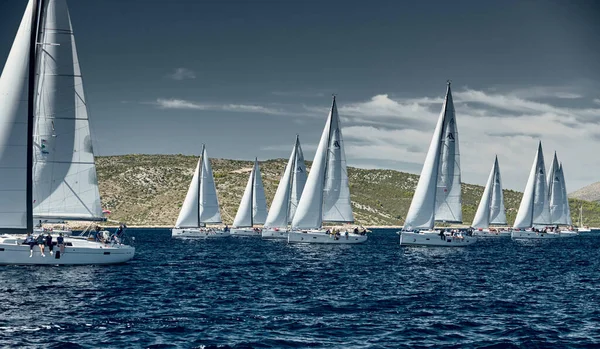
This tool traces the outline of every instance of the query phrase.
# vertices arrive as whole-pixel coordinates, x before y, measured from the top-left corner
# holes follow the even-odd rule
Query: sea
[[[174,240],[167,229],[129,229],[128,234],[135,238],[136,257],[126,264],[106,266],[0,267],[0,347],[29,348],[583,348],[600,347],[600,233],[564,239],[513,242],[510,238],[489,238],[465,248],[429,248],[401,247],[395,230],[375,229],[364,245],[290,245],[286,242],[237,237],[208,240]]]

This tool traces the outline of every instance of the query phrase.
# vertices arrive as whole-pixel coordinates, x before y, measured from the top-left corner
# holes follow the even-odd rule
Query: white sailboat
[[[510,237],[511,231],[506,229],[497,227],[490,228],[490,225],[499,226],[504,226],[507,224],[500,172],[497,155],[495,160],[480,202],[471,226],[475,229],[472,235],[480,237]]]
[[[291,222],[295,212],[307,179],[305,163],[298,136],[296,136],[296,140],[290,157],[277,189],[270,209],[262,231],[262,238],[287,239],[288,231],[288,226]]]
[[[435,222],[462,223],[461,175],[460,170],[458,129],[456,125],[455,113],[451,91],[450,81],[448,81],[447,90],[444,102],[421,173],[404,225],[403,229],[400,233],[400,245],[417,246],[447,246],[451,247],[471,245],[477,241],[476,237],[454,231],[443,231],[449,229],[433,230]]]
[[[85,237],[64,237],[65,249],[47,257],[38,247],[25,245],[25,233],[34,231],[34,219],[55,221],[74,220],[100,221],[105,220],[102,212],[91,141],[88,115],[80,68],[69,13],[65,0],[30,0],[28,4],[0,79],[0,167],[0,175],[2,179],[0,211],[0,264],[110,264],[126,262],[134,257],[135,248],[119,243],[117,238],[113,243],[90,241]],[[55,233],[53,246],[58,240]]]
[[[588,226],[584,226],[583,223],[583,205],[580,205],[580,209],[579,220],[577,231],[580,233],[590,233],[591,231],[591,230]]]
[[[335,96],[319,143],[316,152],[315,157],[297,208],[292,220],[292,230],[288,235],[288,243],[346,244],[364,243],[367,239],[367,234],[361,235],[353,232],[337,233],[323,229],[323,222],[350,223],[354,221],[351,203],[345,154],[340,122],[337,109]]]
[[[249,179],[242,198],[236,215],[233,224],[231,231],[231,236],[261,236],[261,229],[253,226],[264,224],[267,216],[267,211],[266,200],[260,172],[259,162],[255,159],[254,165],[250,174]]]
[[[215,183],[209,157],[208,157],[205,145],[203,145],[202,152],[202,158],[199,160],[181,209],[175,226],[172,230],[172,237],[183,238],[211,238],[226,237],[231,234],[227,231],[206,227],[206,224],[217,224],[221,223],[221,217]]]
[[[572,228],[572,221],[570,215],[570,211],[563,171],[562,167],[559,163],[555,152],[552,165],[547,179],[550,216],[551,224],[555,226],[554,231],[560,233],[560,237],[573,237],[578,235],[577,231]]]
[[[512,239],[542,239],[557,238],[561,236],[557,233],[549,231],[545,228],[551,224],[550,211],[548,196],[547,182],[545,174],[545,166],[541,142],[540,140],[538,147],[530,173],[513,227],[511,235]]]

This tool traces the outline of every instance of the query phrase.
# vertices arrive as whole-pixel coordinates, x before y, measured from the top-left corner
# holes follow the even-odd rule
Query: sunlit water
[[[197,241],[172,239],[168,230],[128,230],[136,239],[137,254],[134,260],[124,265],[65,267],[0,267],[0,346],[65,348],[128,347],[173,348],[270,348],[291,347],[386,348],[527,348],[600,346],[600,236],[585,236],[569,239],[523,242],[515,242],[508,239],[488,239],[466,248],[399,248],[397,235],[391,230],[376,230],[365,245],[343,246],[289,245],[282,241],[266,241],[256,238],[229,238]]]

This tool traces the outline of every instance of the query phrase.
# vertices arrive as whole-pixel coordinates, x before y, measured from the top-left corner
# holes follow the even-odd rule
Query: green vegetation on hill
[[[112,210],[111,219],[126,222],[133,225],[174,225],[198,160],[196,156],[170,155],[126,155],[120,156],[96,157],[100,190],[104,208]],[[418,179],[417,175],[391,170],[358,169],[348,168],[351,196],[356,222],[365,225],[402,225],[410,204]],[[235,215],[252,166],[252,161],[211,159],[223,219],[225,223],[231,224]],[[260,162],[261,172],[268,205],[270,205],[286,163],[283,158]],[[483,186],[462,184],[463,202],[463,219],[467,224],[472,220],[483,191]],[[600,204],[570,199],[573,221],[577,220],[580,204],[584,205],[584,223],[594,226],[600,225]],[[510,190],[504,190],[505,201],[509,223],[514,220],[521,198],[521,193]]]

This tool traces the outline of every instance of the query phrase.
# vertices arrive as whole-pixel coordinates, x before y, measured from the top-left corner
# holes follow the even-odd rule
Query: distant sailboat
[[[175,226],[172,230],[172,236],[182,238],[210,238],[225,237],[231,234],[227,231],[206,227],[207,224],[217,224],[221,223],[221,218],[217,194],[212,170],[210,162],[205,146],[203,144],[202,153],[202,157],[198,162],[186,196],[181,209]]]
[[[291,222],[295,212],[307,179],[306,168],[304,159],[298,136],[297,135],[295,144],[281,180],[277,189],[262,232],[262,238],[276,238],[287,239],[288,231],[288,226]]]
[[[354,221],[351,203],[345,154],[340,122],[337,109],[335,96],[319,143],[316,151],[314,160],[297,208],[292,220],[292,230],[288,235],[288,243],[348,244],[361,243],[367,240],[366,234],[362,235],[351,232],[337,234],[323,229],[323,222],[350,223]]]
[[[264,224],[267,216],[267,209],[266,202],[259,164],[256,158],[246,187],[233,223],[233,227],[231,230],[231,235],[244,236],[261,236],[261,229],[253,226]]]
[[[510,230],[495,228],[490,228],[490,225],[499,226],[503,226],[507,224],[500,172],[497,155],[496,157],[493,166],[473,221],[472,226],[475,230],[473,233],[474,236],[493,237],[505,236],[510,237]]]
[[[519,239],[540,239],[557,238],[561,235],[557,233],[540,231],[534,227],[545,227],[551,224],[549,199],[547,181],[545,174],[545,166],[541,142],[540,140],[538,147],[530,173],[513,227],[511,237]]]
[[[453,233],[433,230],[434,222],[457,223],[462,223],[461,175],[460,170],[458,129],[456,125],[455,114],[450,85],[448,81],[445,99],[420,176],[405,222],[403,229],[400,233],[400,245],[445,246],[463,246],[470,245],[476,242],[478,238],[460,233]]]
[[[113,239],[113,243],[93,241],[88,241],[87,237],[63,237],[66,248],[46,258],[43,252],[23,244],[25,237],[11,234],[33,233],[34,220],[64,221],[69,220],[104,221],[95,169],[88,115],[81,73],[69,13],[65,0],[30,0],[0,78],[0,149],[0,170],[2,199],[0,205],[0,264],[110,264],[126,262],[134,257],[135,248],[119,243],[118,237],[102,231],[102,236]]]
[[[584,226],[583,223],[583,206],[581,203],[579,211],[579,220],[578,227],[577,231],[580,233],[590,233],[591,231],[591,230],[588,226]]]

